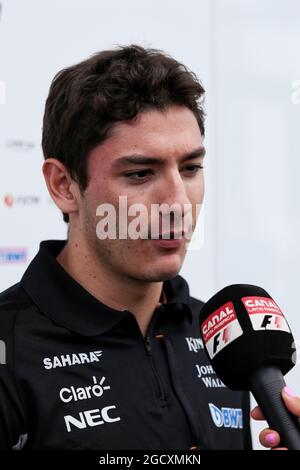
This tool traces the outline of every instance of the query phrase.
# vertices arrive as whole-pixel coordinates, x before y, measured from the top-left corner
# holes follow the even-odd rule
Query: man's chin
[[[177,275],[181,269],[182,263],[176,263],[172,266],[166,266],[157,267],[157,269],[153,269],[151,273],[148,274],[149,283],[150,282],[160,282],[165,281],[171,279]]]
[[[169,280],[173,278],[178,274],[180,270],[175,271],[171,273],[165,274],[160,277],[159,281],[163,281],[162,282]]]
[[[161,280],[168,280],[172,278],[178,274],[182,267],[185,257],[186,253],[182,254],[183,253],[181,253],[176,256],[170,257],[169,259],[165,258],[161,261],[157,267],[157,271],[161,273],[160,274],[162,278]]]

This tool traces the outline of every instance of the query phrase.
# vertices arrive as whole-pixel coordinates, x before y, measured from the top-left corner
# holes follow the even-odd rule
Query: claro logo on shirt
[[[54,356],[51,358],[44,358],[43,361],[44,368],[48,370],[59,367],[64,367],[95,362],[99,362],[102,355],[102,351],[92,351],[94,352],[80,353],[75,353],[62,355],[58,356]]]
[[[74,429],[85,429],[89,427],[93,427],[110,423],[114,423],[121,420],[120,416],[118,416],[117,407],[114,405],[107,406],[83,411],[75,415],[68,415],[64,416],[65,425],[68,433]],[[106,379],[103,376],[100,380],[93,376],[91,385],[84,387],[73,387],[75,386],[63,387],[58,394],[62,402],[67,403],[73,401],[84,400],[94,398],[101,399],[104,393],[106,393],[112,388],[108,385],[104,385]]]
[[[94,375],[92,378],[92,384],[85,387],[79,387],[73,386],[65,387],[61,388],[60,393],[59,391],[59,396],[62,402],[67,403],[74,401],[86,400],[90,399],[94,397],[99,398],[102,396],[105,390],[110,390],[110,385],[104,385],[106,378],[102,377],[99,381]]]
[[[242,409],[238,408],[234,408],[222,407],[221,409],[209,402],[209,407],[212,419],[216,427],[221,428],[221,427],[228,428],[239,429],[243,428],[243,414]]]

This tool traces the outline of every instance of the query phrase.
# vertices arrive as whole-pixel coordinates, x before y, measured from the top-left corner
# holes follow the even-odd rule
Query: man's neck
[[[164,298],[162,294],[163,282],[148,282],[127,278],[112,272],[105,266],[101,264],[95,255],[91,253],[85,243],[77,243],[69,240],[57,257],[57,260],[64,270],[69,274],[86,290],[96,298],[109,307],[117,310],[121,310],[125,309],[134,314],[143,336],[146,335],[147,329],[155,309],[160,302],[163,302]]]

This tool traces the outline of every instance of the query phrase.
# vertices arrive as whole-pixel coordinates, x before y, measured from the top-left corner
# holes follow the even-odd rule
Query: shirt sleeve
[[[7,310],[4,305],[0,305],[0,450],[8,450],[21,448],[26,440],[25,422],[22,402],[18,390],[15,376],[14,357],[14,326],[16,315],[17,314]]]

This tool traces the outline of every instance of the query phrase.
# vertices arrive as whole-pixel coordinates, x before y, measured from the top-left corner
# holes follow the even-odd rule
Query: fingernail
[[[269,444],[270,446],[274,446],[276,442],[276,435],[271,433],[270,434],[266,434],[265,439],[268,445]]]
[[[285,386],[283,390],[285,394],[286,394],[290,397],[295,397],[296,395],[289,387]]]

